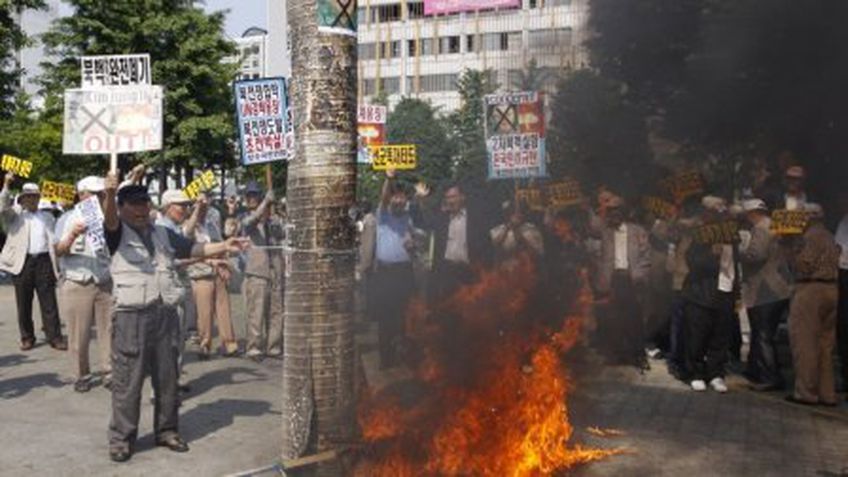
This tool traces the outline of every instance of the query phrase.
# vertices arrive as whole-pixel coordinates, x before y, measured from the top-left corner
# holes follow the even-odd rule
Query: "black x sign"
[[[102,128],[109,133],[113,133],[112,132],[111,128],[104,123],[100,118],[108,111],[104,108],[95,114],[88,110],[85,106],[81,106],[80,109],[83,113],[90,118],[90,119],[81,130],[84,134],[91,126],[98,125]]]
[[[517,130],[517,106],[513,104],[514,105],[508,105],[504,110],[497,107],[492,108],[491,117],[495,126],[492,131],[501,131],[501,127],[505,122],[509,127],[509,131],[513,132]]]
[[[353,15],[355,14],[357,5],[356,0],[336,0],[337,5],[340,7],[340,13],[337,15],[332,24],[333,27],[342,27],[355,31],[356,27]]]

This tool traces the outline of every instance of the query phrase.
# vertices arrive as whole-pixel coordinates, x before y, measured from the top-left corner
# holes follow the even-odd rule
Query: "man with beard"
[[[185,290],[177,276],[176,259],[202,258],[220,254],[241,252],[247,245],[247,240],[234,238],[214,244],[197,244],[162,226],[151,223],[151,201],[145,186],[130,184],[118,190],[117,174],[111,171],[106,178],[104,208],[105,241],[112,257],[111,268],[114,302],[112,354],[113,383],[112,388],[112,416],[109,428],[109,455],[114,462],[125,462],[131,457],[137,436],[141,394],[144,378],[149,372],[154,392],[154,431],[156,445],[166,447],[175,452],[188,452],[188,446],[180,437],[178,431],[177,361],[178,335],[177,307],[185,298]]]

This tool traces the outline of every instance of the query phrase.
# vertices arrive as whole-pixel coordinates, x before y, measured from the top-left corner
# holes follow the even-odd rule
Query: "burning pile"
[[[578,341],[582,319],[591,304],[591,294],[586,287],[577,294],[574,306],[557,332],[550,332],[550,323],[531,319],[531,306],[537,302],[535,273],[532,261],[526,258],[506,274],[503,269],[485,273],[478,282],[459,291],[451,300],[429,314],[423,303],[412,307],[409,327],[416,342],[422,349],[417,370],[417,389],[411,402],[404,402],[404,393],[390,388],[365,400],[360,411],[360,424],[368,449],[365,460],[355,474],[359,476],[395,477],[408,476],[526,476],[549,475],[557,471],[604,458],[618,452],[569,446],[572,431],[565,399],[572,384],[561,366],[560,356]]]

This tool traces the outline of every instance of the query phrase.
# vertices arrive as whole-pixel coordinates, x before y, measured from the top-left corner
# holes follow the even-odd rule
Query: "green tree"
[[[33,173],[29,180],[38,181],[42,179],[57,181],[72,182],[81,176],[75,174],[79,171],[73,161],[62,161],[55,151],[61,151],[62,137],[62,123],[60,117],[56,123],[56,118],[44,118],[30,107],[30,98],[22,92],[15,97],[11,116],[0,122],[0,151],[20,157],[33,162]]]
[[[461,99],[461,107],[447,118],[450,129],[450,135],[456,146],[456,158],[454,164],[454,177],[459,180],[475,183],[481,183],[487,176],[487,153],[485,139],[485,130],[483,101],[485,96],[494,92],[499,88],[490,69],[484,71],[466,69],[460,76],[457,82],[457,86]]]
[[[575,176],[589,187],[604,184],[623,194],[632,195],[642,188],[647,178],[651,156],[649,151],[643,111],[629,100],[620,83],[600,76],[588,70],[578,70],[562,80],[552,102],[552,119],[547,135],[551,160],[551,173],[554,177]]]
[[[551,74],[549,71],[539,67],[535,57],[530,60],[525,68],[519,72],[519,76],[513,82],[510,86],[516,91],[542,91]]]
[[[44,0],[2,0],[0,4],[0,119],[8,119],[14,112],[15,95],[18,89],[19,78],[22,72],[15,55],[19,50],[31,44],[32,41],[21,28],[18,19],[23,12],[28,9],[40,9],[44,7]]]
[[[184,171],[215,165],[232,165],[234,128],[231,83],[235,77],[237,65],[222,63],[223,59],[236,54],[234,46],[223,35],[224,12],[208,14],[184,0],[115,0],[108,2],[96,0],[69,0],[75,14],[59,19],[44,37],[45,43],[59,59],[55,63],[45,64],[46,72],[44,83],[49,94],[57,95],[67,88],[79,87],[79,57],[84,55],[146,53],[151,54],[153,83],[163,85],[165,92],[164,131],[164,150],[160,152],[140,155],[146,163],[166,168],[173,166]],[[45,112],[50,117],[61,112],[61,103]]]
[[[449,139],[444,121],[437,117],[437,111],[430,103],[417,99],[403,98],[396,106],[387,119],[387,137],[390,144],[415,144],[417,148],[418,164],[414,174],[430,184],[440,183],[449,179],[452,173],[451,160],[454,153],[454,147]]]

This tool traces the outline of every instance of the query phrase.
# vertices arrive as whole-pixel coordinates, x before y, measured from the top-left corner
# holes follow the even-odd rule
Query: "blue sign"
[[[248,166],[292,159],[294,151],[294,138],[286,82],[285,78],[264,78],[260,79],[239,81],[234,84],[237,124],[239,131],[241,158],[242,165]]]

